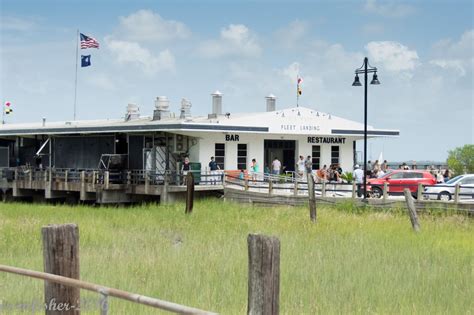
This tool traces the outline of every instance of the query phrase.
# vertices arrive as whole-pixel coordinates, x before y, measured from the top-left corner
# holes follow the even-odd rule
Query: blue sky
[[[211,108],[210,94],[218,88],[224,95],[223,102],[224,110],[230,112],[249,112],[265,110],[264,97],[271,93],[277,95],[277,109],[295,106],[295,77],[298,71],[304,80],[300,105],[363,122],[363,89],[352,87],[353,71],[362,64],[364,56],[368,56],[371,64],[378,67],[381,86],[369,86],[369,124],[379,128],[400,129],[400,138],[371,140],[369,144],[369,158],[376,158],[383,149],[385,158],[394,161],[421,160],[445,160],[448,150],[473,141],[473,89],[474,35],[472,1],[261,1],[20,1],[0,0],[0,101],[12,101],[14,114],[8,117],[7,123],[37,121],[44,117],[51,121],[72,119],[73,108],[76,41],[76,29],[95,38],[102,44],[100,50],[87,50],[92,56],[92,67],[78,70],[78,119],[117,118],[123,116],[127,103],[139,103],[143,115],[151,115],[155,96],[166,95],[171,99],[173,110],[178,111],[181,98],[185,97],[192,101],[192,114],[207,114]]]

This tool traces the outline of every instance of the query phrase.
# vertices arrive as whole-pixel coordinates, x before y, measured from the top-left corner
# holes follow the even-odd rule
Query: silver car
[[[445,183],[438,184],[433,186],[429,186],[424,189],[423,198],[426,200],[437,200],[448,201],[452,199],[455,193],[455,186],[459,183],[460,187],[459,199],[470,199],[474,198],[474,174],[466,174],[464,175],[460,175],[451,179]]]

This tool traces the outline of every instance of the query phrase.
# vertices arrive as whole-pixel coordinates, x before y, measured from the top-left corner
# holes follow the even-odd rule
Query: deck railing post
[[[131,171],[127,171],[127,185],[131,185]]]
[[[326,183],[324,180],[322,183],[321,195],[323,198],[326,197]]]
[[[418,183],[417,192],[417,200],[418,202],[422,201],[423,195],[423,185],[422,183]]]
[[[259,314],[268,315],[274,315],[279,314],[279,296],[280,274],[280,242],[278,238],[261,235],[249,234],[247,239],[248,247],[248,305],[247,314],[255,315]]]
[[[65,189],[68,189],[68,170],[65,170],[64,175]]]
[[[268,190],[268,194],[271,195],[273,194],[273,180],[270,179],[269,182]]]
[[[352,199],[355,200],[356,196],[356,184],[354,180],[352,183]]]
[[[455,185],[454,199],[454,203],[457,203],[455,204],[459,203],[460,187],[460,185],[458,184]]]
[[[148,194],[149,190],[149,171],[147,171],[149,170],[145,171],[145,194]]]
[[[294,185],[294,189],[293,193],[295,197],[296,196],[298,195],[298,181],[295,180]]]
[[[45,272],[75,279],[80,279],[79,256],[79,232],[77,224],[67,224],[63,225],[49,225],[42,228],[44,268]],[[46,281],[44,289],[46,314],[80,314],[79,308],[80,302],[80,289],[76,287],[66,286]],[[64,308],[61,310],[57,309],[60,305]]]
[[[104,174],[104,183],[105,189],[109,189],[109,185],[110,175],[109,171],[105,171]]]
[[[245,178],[244,181],[244,190],[247,191],[249,190],[249,183],[248,178]]]
[[[388,198],[388,183],[386,182],[384,182],[383,189],[383,201],[386,202]]]

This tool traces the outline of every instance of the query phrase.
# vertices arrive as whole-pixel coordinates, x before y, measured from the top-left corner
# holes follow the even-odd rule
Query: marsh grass
[[[96,283],[225,314],[242,314],[246,312],[247,290],[247,247],[246,240],[248,233],[261,233],[278,236],[281,241],[281,269],[280,314],[392,314],[396,313],[437,314],[469,314],[473,309],[473,230],[472,219],[458,215],[421,215],[422,232],[416,235],[412,232],[409,220],[402,210],[382,211],[345,205],[318,208],[318,223],[310,224],[308,209],[287,207],[263,208],[214,200],[196,201],[192,216],[185,216],[183,203],[160,206],[153,204],[131,207],[112,207],[62,206],[10,203],[0,205],[0,263],[36,270],[43,270],[40,231],[42,225],[74,222],[79,225],[81,279]],[[0,273],[0,299],[4,304],[29,303],[42,300],[43,283],[38,280]],[[110,314],[156,314],[157,310],[111,298],[110,303]],[[82,298],[88,302],[97,300],[97,295],[81,291]],[[82,314],[97,313],[97,309],[90,309]]]

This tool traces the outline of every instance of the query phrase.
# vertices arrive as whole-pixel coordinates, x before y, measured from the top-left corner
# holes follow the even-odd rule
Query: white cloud
[[[464,76],[468,73],[472,73],[474,65],[474,30],[470,30],[463,33],[458,42],[452,42],[452,40],[442,40],[436,43],[433,48],[433,54],[434,58],[430,60],[430,64],[434,65],[446,70],[453,70],[461,76]]]
[[[381,41],[379,42],[369,42],[365,47],[368,52],[371,59],[375,64],[380,64],[387,70],[395,72],[413,71],[418,64],[419,66],[419,58],[417,53],[415,50],[411,50],[407,47],[397,42],[389,41]]]
[[[100,74],[96,74],[89,77],[87,83],[105,90],[113,91],[111,90],[116,90],[116,86],[111,78],[107,75],[103,73],[98,73]]]
[[[34,19],[21,19],[16,17],[6,16],[2,16],[0,20],[0,30],[13,31],[26,31],[30,30],[34,28],[36,24],[37,23],[32,20]]]
[[[200,45],[199,50],[203,56],[211,58],[215,57],[228,56],[256,57],[260,55],[262,50],[258,42],[256,35],[252,34],[250,30],[245,25],[239,24],[230,24],[227,28],[223,28],[220,33],[220,38],[216,40],[209,40],[204,42]]]
[[[157,55],[155,55],[147,49],[135,42],[121,41],[106,39],[107,46],[115,56],[118,63],[123,64],[129,63],[138,66],[144,73],[151,75],[163,71],[174,71],[175,65],[175,59],[172,53],[167,49],[162,51]]]
[[[184,23],[176,21],[163,19],[159,14],[149,10],[140,10],[125,17],[120,17],[120,25],[116,37],[118,37],[132,41],[164,41],[174,39],[183,39],[189,37],[191,33]]]
[[[415,12],[415,8],[410,5],[397,2],[393,0],[391,1],[387,1],[382,4],[377,2],[377,0],[367,0],[363,9],[367,12],[376,14],[385,17],[398,18],[402,18],[410,15]]]
[[[278,41],[282,43],[285,47],[292,48],[296,42],[304,38],[307,33],[309,28],[309,24],[307,21],[299,20],[295,20],[286,26],[278,30],[275,34]]]

